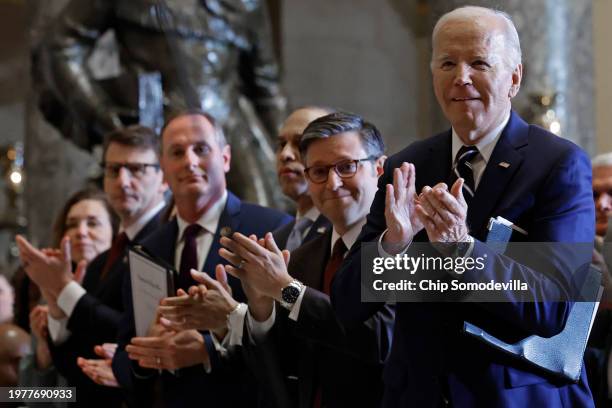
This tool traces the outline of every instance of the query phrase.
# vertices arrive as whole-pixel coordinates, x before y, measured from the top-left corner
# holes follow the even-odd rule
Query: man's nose
[[[464,85],[468,85],[472,83],[471,76],[471,67],[467,64],[463,63],[459,63],[456,67],[455,72],[455,85],[463,86]]]
[[[117,179],[118,183],[122,186],[128,185],[130,181],[131,175],[130,171],[126,168],[125,167],[121,167],[118,172]]]
[[[185,155],[186,166],[190,168],[194,168],[199,166],[200,161],[200,157],[192,150],[194,149],[188,149]]]
[[[294,150],[289,143],[288,143],[283,146],[283,147],[280,152],[280,160],[284,162],[288,161],[292,161],[296,160],[296,156],[294,152]]]
[[[612,212],[612,196],[608,193],[601,193],[596,201],[596,206],[599,211],[609,213],[607,212]]]
[[[333,167],[329,169],[328,177],[326,185],[327,183],[327,188],[330,190],[334,191],[338,189],[339,187],[343,185],[343,181],[342,180],[338,175]]]

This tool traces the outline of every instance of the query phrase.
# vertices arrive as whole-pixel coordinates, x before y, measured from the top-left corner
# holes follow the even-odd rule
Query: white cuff
[[[243,330],[245,318],[248,311],[248,306],[244,303],[240,303],[236,309],[231,312],[228,316],[227,322],[228,328],[228,332],[223,341],[222,345],[228,348],[230,347],[242,345]]]
[[[249,310],[247,312],[246,316],[248,328],[256,344],[262,341],[273,326],[275,321],[275,308],[276,306],[274,301],[272,311],[270,315],[266,321],[260,322],[253,318]]]
[[[296,321],[298,320],[299,314],[301,308],[301,304],[306,290],[306,286],[304,285],[303,285],[299,295],[292,307],[290,312],[288,316],[290,320]]]
[[[383,248],[382,241],[384,237],[388,230],[388,228],[383,231],[378,240],[378,254],[382,257],[394,257],[397,255],[403,255],[408,249],[412,243],[412,240],[408,243],[404,249],[400,252],[398,254],[392,255],[386,252]]]
[[[59,319],[54,319],[49,313],[48,318],[48,328],[50,336],[52,340],[53,344],[58,345],[63,343],[70,337],[71,333],[67,328],[68,318],[66,317]]]
[[[75,281],[70,281],[62,290],[59,295],[57,299],[57,304],[61,310],[65,313],[69,319],[75,307],[78,302],[83,295],[87,293],[85,289]]]

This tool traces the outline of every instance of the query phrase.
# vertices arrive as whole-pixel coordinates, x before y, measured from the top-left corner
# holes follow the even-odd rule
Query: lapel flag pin
[[[317,229],[317,233],[322,234],[324,234],[326,231],[326,227],[324,226],[322,226]]]
[[[503,161],[499,163],[499,166],[504,168],[508,168],[510,167],[510,163],[508,163],[504,161]]]
[[[231,227],[226,226],[221,228],[220,233],[221,236],[224,237],[230,238],[233,232],[231,228]]]

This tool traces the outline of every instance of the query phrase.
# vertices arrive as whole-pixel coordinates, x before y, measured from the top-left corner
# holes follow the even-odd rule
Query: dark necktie
[[[290,233],[286,244],[285,249],[292,251],[298,248],[302,244],[304,233],[308,227],[309,227],[313,224],[312,220],[306,217],[303,217],[297,221],[296,221]]]
[[[117,236],[113,242],[106,261],[100,275],[100,279],[103,279],[107,274],[115,263],[124,256],[125,251],[130,241],[125,232],[122,232]]]
[[[334,245],[331,256],[327,264],[324,272],[323,281],[323,292],[329,295],[331,290],[331,284],[334,276],[337,271],[341,265],[343,261],[345,252],[347,251],[347,248],[342,239],[343,238],[339,238]]]
[[[460,178],[464,179],[463,193],[465,199],[468,204],[474,196],[475,192],[475,180],[471,162],[479,153],[479,152],[476,146],[462,146],[456,156],[453,168],[453,180]]]
[[[178,283],[177,289],[181,288],[186,290],[192,285],[196,283],[191,276],[190,269],[198,269],[197,244],[197,236],[203,228],[197,224],[191,224],[184,231],[183,236],[184,246],[181,255]]]

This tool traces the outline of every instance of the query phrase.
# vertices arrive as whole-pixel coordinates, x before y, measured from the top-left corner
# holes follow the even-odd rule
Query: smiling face
[[[188,114],[173,119],[166,127],[162,136],[162,153],[160,162],[165,178],[174,196],[179,214],[185,207],[195,207],[196,211],[204,210],[221,198],[226,187],[225,173],[230,170],[230,149],[228,145],[221,147],[217,140],[215,127],[203,116],[196,114]]]
[[[72,257],[73,261],[77,263],[82,260],[90,261],[102,252],[110,248],[113,232],[110,217],[103,203],[97,200],[91,199],[84,199],[73,205],[68,212],[65,223],[65,230],[64,234],[70,237]]]
[[[518,92],[522,74],[522,64],[509,68],[507,56],[509,52],[502,22],[499,17],[484,15],[477,19],[473,18],[454,18],[443,22],[436,32],[433,46],[432,71],[435,95],[446,117],[465,144],[475,144],[484,136],[500,125],[511,109],[511,100]]]
[[[308,186],[303,172],[304,166],[301,161],[299,150],[299,143],[303,132],[309,123],[318,118],[327,114],[325,111],[314,108],[303,108],[295,111],[287,118],[279,132],[277,141],[276,158],[276,165],[279,182],[283,193],[294,201],[298,201],[301,196],[308,194]]]
[[[320,212],[330,220],[337,231],[342,234],[348,229],[367,215],[377,189],[378,176],[382,173],[383,158],[374,161],[366,161],[359,164],[356,174],[352,177],[343,179],[338,176],[332,167],[329,172],[327,182],[319,184],[309,181],[308,186],[313,202]],[[362,145],[359,134],[355,132],[346,132],[326,138],[313,141],[308,147],[305,158],[306,167],[319,166],[329,166],[348,160],[355,160],[362,159],[368,156]]]

